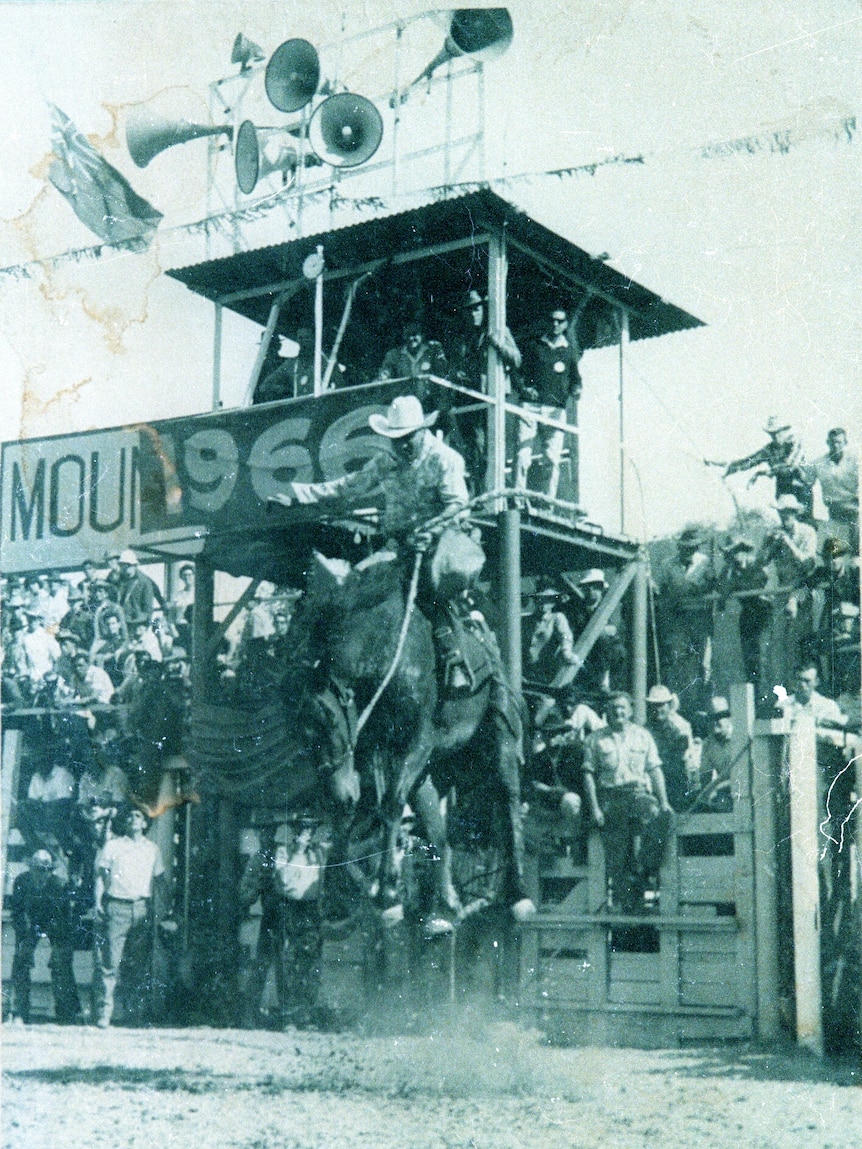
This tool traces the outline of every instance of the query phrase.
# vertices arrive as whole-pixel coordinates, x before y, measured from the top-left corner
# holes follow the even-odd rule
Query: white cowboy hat
[[[607,580],[603,571],[598,568],[593,568],[586,571],[582,578],[579,581],[578,586],[587,586],[593,584],[597,585],[608,586]]]
[[[646,697],[646,702],[652,704],[657,704],[672,703],[674,697],[670,690],[665,686],[661,684],[656,684],[650,690]]]
[[[768,434],[772,435],[787,430],[792,428],[789,423],[777,416],[772,415],[768,418],[763,430]]]
[[[776,501],[774,505],[776,510],[780,512],[790,510],[800,513],[803,511],[803,506],[795,496],[791,494],[782,494]]]
[[[125,549],[119,556],[119,561],[121,565],[128,565],[133,566],[138,565],[138,559],[134,551],[130,549]]]
[[[425,417],[420,400],[412,395],[396,396],[384,416],[374,412],[369,418],[369,425],[375,432],[388,438],[401,438],[424,428],[430,428],[437,420],[439,413],[435,411]]]

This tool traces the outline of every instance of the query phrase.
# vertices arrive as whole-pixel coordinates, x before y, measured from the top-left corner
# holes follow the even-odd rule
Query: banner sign
[[[266,500],[280,492],[287,492],[290,481],[331,480],[358,468],[383,445],[367,424],[370,413],[383,411],[404,385],[387,383],[334,391],[320,396],[128,427],[3,444],[0,477],[0,523],[2,527],[2,568],[6,573],[77,568],[86,557],[101,565],[108,551],[147,546],[163,539],[200,538],[210,533],[273,527]]]

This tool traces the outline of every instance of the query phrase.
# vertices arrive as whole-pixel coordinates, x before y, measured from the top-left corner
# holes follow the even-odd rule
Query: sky
[[[744,475],[725,482],[702,461],[744,455],[764,443],[763,424],[773,412],[793,422],[811,458],[823,453],[827,429],[843,424],[857,443],[862,413],[860,351],[862,95],[857,64],[862,55],[862,5],[856,0],[759,0],[757,6],[671,0],[576,0],[561,4],[520,0],[510,6],[516,34],[507,54],[486,66],[486,174],[504,195],[590,253],[608,253],[610,265],[705,321],[704,328],[630,345],[625,362],[626,531],[636,537],[656,537],[695,521],[728,523],[735,504],[768,506],[769,483],[747,488]],[[98,242],[46,179],[51,146],[47,101],[57,104],[165,218],[151,251],[35,265],[26,278],[0,274],[0,429],[3,439],[49,435],[205,411],[212,403],[212,308],[163,273],[206,257],[205,241],[175,231],[206,214],[206,144],[200,141],[165,151],[144,170],[135,168],[124,145],[123,117],[132,104],[205,123],[209,82],[232,72],[229,48],[240,30],[270,54],[283,40],[300,35],[322,47],[323,63],[353,90],[375,98],[387,90],[392,64],[391,37],[373,37],[337,46],[337,40],[425,11],[420,4],[257,3],[70,0],[65,3],[0,3],[0,35],[6,48],[0,82],[5,118],[0,144],[0,269],[39,261]],[[618,351],[606,348],[583,356],[582,500],[591,517],[613,531],[619,527]],[[223,359],[223,401],[237,406],[247,382],[259,330],[229,320]],[[416,75],[443,44],[448,16],[409,23],[403,37],[403,74]],[[403,139],[442,138],[443,86],[417,92],[405,109]],[[473,130],[477,104],[464,81],[454,111],[455,130]],[[343,186],[353,194],[390,194],[389,176],[377,172]],[[249,112],[258,124],[273,118],[259,87],[249,94]],[[537,174],[562,167],[598,165],[567,178]],[[412,177],[437,182],[431,168]],[[284,226],[277,214],[265,227]],[[257,243],[263,227],[245,237]]]

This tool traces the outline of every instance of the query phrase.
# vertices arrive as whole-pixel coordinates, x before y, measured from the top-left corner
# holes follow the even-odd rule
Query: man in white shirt
[[[859,493],[858,459],[856,453],[848,449],[846,431],[840,426],[829,431],[827,438],[828,452],[807,468],[809,479],[820,483],[822,497],[828,511],[830,522],[858,524]]]
[[[845,730],[849,720],[835,701],[819,693],[817,689],[819,682],[819,671],[814,665],[806,665],[800,669],[796,677],[795,692],[787,696],[778,703],[779,708],[792,725],[807,717],[813,720],[818,741],[842,746],[846,744]]]
[[[114,694],[114,687],[108,674],[100,667],[91,665],[87,654],[82,651],[78,651],[73,658],[73,674],[69,685],[74,692],[77,701],[88,704],[93,703],[106,705],[110,703]]]
[[[140,994],[139,983],[145,973],[152,945],[151,905],[156,882],[165,873],[159,847],[144,836],[147,820],[142,811],[132,808],[125,817],[122,836],[107,840],[96,859],[94,908],[100,927],[97,931],[96,948],[96,982],[99,1028],[108,1028],[112,1019],[119,970],[124,958],[131,969],[129,989]]]

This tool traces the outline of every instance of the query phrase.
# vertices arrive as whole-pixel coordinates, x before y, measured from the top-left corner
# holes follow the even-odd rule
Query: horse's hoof
[[[536,907],[532,900],[528,898],[523,898],[512,905],[511,912],[514,919],[518,922],[523,922],[534,916],[537,912]]]
[[[454,932],[454,926],[452,922],[445,918],[437,916],[432,918],[425,922],[424,927],[424,933],[426,937],[430,939],[445,936]]]
[[[402,903],[396,903],[381,911],[381,921],[386,928],[390,928],[401,923],[404,918],[404,908]]]

